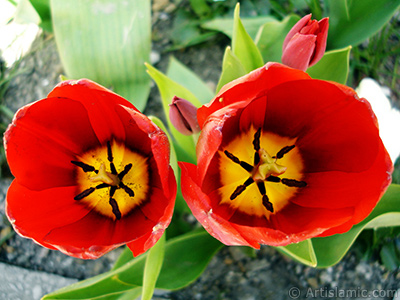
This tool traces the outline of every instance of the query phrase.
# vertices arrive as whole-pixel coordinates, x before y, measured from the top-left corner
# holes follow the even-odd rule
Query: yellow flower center
[[[88,151],[71,163],[77,166],[77,172],[76,176],[78,185],[77,193],[74,199],[105,216],[116,220],[120,219],[145,201],[148,195],[149,189],[149,169],[146,157],[127,148],[123,145],[116,142],[108,142],[106,146],[101,147]]]
[[[273,213],[275,213],[287,205],[290,198],[294,196],[298,189],[306,187],[306,182],[302,181],[303,162],[300,154],[298,150],[295,146],[296,139],[292,139],[274,134],[270,132],[262,132],[260,127],[253,136],[254,129],[240,135],[228,144],[220,155],[220,179],[223,186],[218,190],[221,197],[221,204],[227,204],[234,209],[250,215],[254,215],[260,217],[264,216],[268,218]],[[270,153],[276,153],[272,156]]]

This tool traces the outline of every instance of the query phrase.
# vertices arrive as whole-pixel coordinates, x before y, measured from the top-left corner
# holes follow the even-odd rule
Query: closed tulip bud
[[[321,59],[325,52],[328,32],[329,24],[329,18],[324,18],[319,21],[315,20],[311,20],[311,14],[304,17],[296,23],[287,35],[284,41],[283,46],[282,62],[289,67],[304,71],[309,67],[317,63]]]
[[[182,98],[174,96],[170,105],[170,109],[169,114],[171,122],[176,129],[181,133],[185,135],[191,135],[200,131],[200,128],[197,119],[197,108],[190,102]]]

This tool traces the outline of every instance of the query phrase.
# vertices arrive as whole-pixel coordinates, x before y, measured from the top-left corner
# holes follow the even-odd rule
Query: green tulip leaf
[[[260,67],[264,65],[263,59],[259,50],[252,39],[246,31],[240,19],[239,15],[240,11],[240,7],[239,2],[236,6],[234,14],[234,22],[232,40],[232,51],[242,64],[246,71],[249,72]]]
[[[346,48],[338,50],[334,50],[326,52],[319,62],[313,66],[307,69],[307,72],[312,78],[337,82],[342,84],[346,84],[348,76],[349,70],[349,61],[351,46],[346,47]]]
[[[145,62],[149,61],[151,46],[151,19],[150,0],[116,1],[109,0],[87,1],[76,0],[64,1],[51,0],[51,11],[55,38],[62,63],[66,72],[67,77],[72,79],[87,78],[99,83],[113,90],[131,102],[142,112],[145,107],[150,89],[150,79],[146,73]]]
[[[350,45],[354,46],[359,44],[380,30],[390,19],[400,6],[400,0],[325,0],[325,3],[328,8],[328,14],[330,18],[330,23],[328,37],[328,49],[338,49],[346,47]]]
[[[290,244],[286,246],[281,247],[277,247],[277,250],[289,256],[295,260],[300,262],[306,265],[314,267],[317,265],[317,260],[314,252],[312,243],[310,239],[297,243]]]
[[[232,39],[233,34],[233,30],[234,20],[231,18],[216,18],[202,24],[202,28],[210,30],[213,30],[221,32],[227,36]],[[251,38],[254,40],[261,26],[268,22],[272,22],[276,20],[273,16],[257,16],[250,18],[241,18],[242,23],[245,29]]]
[[[186,136],[180,133],[175,129],[170,120],[169,115],[169,106],[174,96],[180,97],[185,99],[189,101],[197,107],[201,107],[201,103],[188,89],[174,81],[155,68],[148,64],[146,64],[149,74],[156,83],[161,95],[162,104],[166,117],[170,131],[176,142],[175,149],[178,156],[178,161],[188,161],[187,159],[192,162],[196,162],[195,149],[195,144],[194,140],[192,136]],[[184,153],[182,156],[182,150]]]
[[[224,54],[221,75],[219,81],[217,85],[216,92],[218,92],[224,85],[233,80],[245,75],[247,73],[244,67],[240,61],[231,50],[231,48],[227,47]]]
[[[40,15],[38,13],[35,9],[32,4],[29,0],[22,0],[18,2],[18,3],[13,17],[15,22],[21,24],[34,24],[38,25],[41,21]]]
[[[210,235],[207,231],[202,230],[199,232],[191,232],[173,239],[166,248],[164,263],[158,280],[155,288],[170,290],[176,290],[184,287],[190,284],[200,276],[212,258],[224,245]]]
[[[202,104],[208,103],[214,96],[214,94],[207,84],[196,74],[191,70],[175,58],[171,56],[170,60],[166,75],[171,79],[184,87],[193,93]]]
[[[51,14],[50,7],[50,0],[29,0],[32,5],[35,9],[38,14],[39,14],[41,22],[38,25],[46,31],[51,32],[53,31],[52,26]]]
[[[350,248],[363,229],[374,229],[383,227],[400,226],[400,185],[392,184],[374,209],[368,217],[358,224],[354,225],[348,232],[341,234],[336,234],[328,237],[314,238],[302,242],[297,244],[293,244],[283,247],[278,247],[277,249],[298,261],[309,266],[325,268],[334,265],[340,261]]]
[[[165,254],[163,263],[155,288],[171,290],[175,290],[187,286],[200,276],[212,258],[221,248],[222,244],[203,230],[199,232],[191,232],[169,240],[165,244]],[[139,290],[143,283],[144,267],[149,253],[133,258],[132,253],[126,252],[124,259],[118,262],[119,267],[114,268],[110,271],[74,284],[47,295],[42,298],[42,300],[64,299],[84,300],[95,299],[128,299],[124,293],[133,293],[136,295],[141,295]],[[159,263],[155,263],[158,269]]]
[[[290,30],[300,19],[300,17],[296,15],[289,15],[281,21],[276,21],[276,20],[265,23],[260,29],[255,40],[256,44],[260,51],[265,62],[281,62],[282,50],[283,41]]]
[[[156,283],[162,267],[164,258],[165,250],[165,235],[164,233],[157,243],[149,250],[147,255],[146,260],[144,271],[142,293],[141,300],[151,300],[153,295]]]

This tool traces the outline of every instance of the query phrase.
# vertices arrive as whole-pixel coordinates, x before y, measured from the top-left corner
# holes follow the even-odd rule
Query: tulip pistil
[[[286,172],[287,168],[279,164],[278,160],[283,158],[288,153],[296,147],[293,145],[285,146],[278,151],[276,155],[272,156],[263,148],[262,149],[260,140],[261,136],[261,128],[259,128],[254,135],[253,141],[252,141],[254,152],[255,150],[253,165],[241,160],[236,156],[227,150],[224,150],[224,154],[233,162],[239,165],[250,174],[244,183],[236,187],[230,197],[230,200],[234,200],[246,190],[246,188],[255,183],[256,183],[258,190],[262,197],[262,204],[269,212],[274,213],[274,207],[267,194],[265,182],[281,183],[288,187],[302,188],[307,186],[307,182],[294,179],[278,177]]]
[[[83,185],[97,183],[97,185],[85,189],[74,197],[74,200],[80,201],[84,201],[92,207],[96,207],[99,212],[108,216],[113,215],[114,219],[119,220],[126,213],[136,205],[140,203],[140,199],[133,201],[128,199],[133,199],[136,195],[134,190],[129,186],[135,186],[138,188],[146,188],[148,177],[141,174],[141,182],[136,184],[132,182],[136,175],[129,173],[133,166],[132,162],[124,165],[122,161],[118,163],[118,168],[122,171],[118,172],[114,159],[111,143],[107,141],[107,148],[102,152],[107,158],[110,172],[106,170],[106,164],[92,154],[88,155],[93,158],[96,163],[101,163],[96,167],[89,163],[78,161],[71,161],[71,163],[78,167],[85,173],[90,173],[86,175],[80,173],[77,180]],[[146,159],[141,157],[137,154],[127,154],[130,150],[125,149],[125,155],[131,155],[138,161],[138,165],[139,174],[142,170],[146,174],[147,168],[145,163]],[[95,191],[99,190],[108,188],[108,197],[104,194],[93,196]],[[146,189],[138,194],[141,199],[142,195],[146,193]],[[126,197],[119,193],[118,190],[124,191]],[[109,205],[109,211],[104,205]],[[120,148],[118,148],[118,154],[120,154]],[[102,200],[106,196],[108,200]],[[128,203],[128,201],[133,203]]]

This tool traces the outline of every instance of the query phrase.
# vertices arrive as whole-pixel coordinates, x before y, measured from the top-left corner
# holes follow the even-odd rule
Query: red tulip
[[[290,67],[304,71],[309,67],[315,64],[323,57],[326,47],[329,24],[329,19],[324,17],[321,21],[311,20],[311,14],[304,17],[296,23],[287,35],[284,41],[283,46],[282,63]]]
[[[131,104],[121,97],[89,80],[82,79],[78,81],[66,81],[61,83],[44,99],[21,108],[16,114],[5,134],[4,141],[8,162],[15,179],[9,188],[6,200],[6,213],[14,228],[19,234],[51,249],[57,249],[68,255],[81,258],[96,258],[125,243],[138,256],[154,245],[170,222],[176,193],[176,183],[169,161],[169,144],[165,134]]]
[[[180,163],[182,171],[181,183],[183,195],[194,215],[211,235],[227,245],[245,245],[257,248],[262,244],[281,246],[311,238],[346,232],[355,224],[363,220],[372,210],[390,183],[393,166],[379,136],[376,118],[367,101],[358,97],[352,89],[336,83],[311,79],[306,73],[275,63],[270,63],[224,86],[211,103],[198,109],[199,123],[202,129],[197,146],[198,164]]]
[[[172,101],[173,102],[169,105],[170,107],[169,114],[171,122],[176,129],[181,133],[185,135],[191,135],[200,131],[197,119],[197,109],[192,103],[185,99],[175,96]]]

